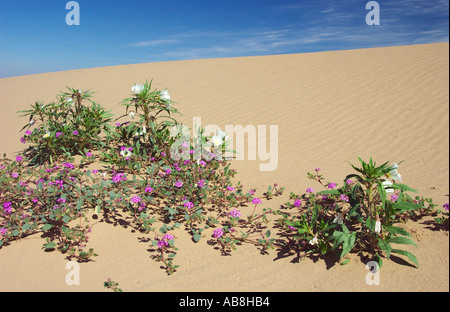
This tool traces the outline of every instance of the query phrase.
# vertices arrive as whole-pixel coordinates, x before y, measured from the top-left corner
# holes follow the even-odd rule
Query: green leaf
[[[198,242],[201,238],[201,234],[197,233],[193,235],[193,238],[195,242]]]
[[[341,265],[345,265],[349,263],[350,261],[350,259],[344,259],[346,260],[342,261]]]
[[[418,269],[419,265],[417,258],[411,253],[407,251],[403,250],[394,249],[391,251],[405,256],[406,256],[413,262],[416,264],[416,265]]]
[[[384,228],[389,231],[389,232],[393,234],[402,235],[410,237],[412,236],[404,229],[399,227],[391,226],[385,226]]]
[[[388,243],[380,239],[378,239],[378,246],[387,253],[386,254],[387,260],[388,258],[389,260],[392,249],[392,246]]]
[[[21,233],[20,232],[16,230],[15,229],[12,233],[12,235],[16,237],[17,236]]]
[[[24,232],[31,228],[32,228],[32,224],[28,223],[26,224],[24,224],[22,228],[22,232]]]
[[[66,214],[63,218],[63,222],[66,224],[70,221],[70,217],[67,215]]]
[[[84,199],[82,198],[78,200],[76,205],[76,209],[78,210],[82,210],[81,209],[84,203]]]
[[[396,183],[391,186],[395,189],[397,189],[403,191],[407,191],[416,193],[420,193],[417,190],[413,189],[410,187],[404,184],[402,184]]]
[[[270,237],[271,233],[270,230],[266,230],[268,231],[265,233],[265,235],[267,238]]]
[[[413,241],[408,238],[404,237],[402,237],[396,236],[398,237],[394,237],[390,239],[388,239],[388,241],[389,243],[404,244],[410,245],[417,246]]]
[[[44,246],[46,249],[52,249],[56,247],[56,243],[52,242],[50,242],[48,243]]]

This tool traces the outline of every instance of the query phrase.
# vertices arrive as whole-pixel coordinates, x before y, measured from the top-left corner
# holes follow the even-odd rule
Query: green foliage
[[[299,215],[292,217],[284,216],[281,224],[295,232],[290,235],[291,243],[302,246],[302,250],[317,251],[323,254],[330,252],[339,252],[341,259],[351,252],[367,253],[378,262],[381,268],[383,254],[388,260],[392,252],[405,256],[418,267],[418,260],[411,252],[401,249],[393,248],[397,245],[416,245],[411,239],[411,235],[404,229],[394,225],[403,222],[408,218],[420,214],[432,212],[435,206],[430,199],[418,198],[412,199],[407,192],[418,192],[408,186],[397,182],[402,180],[397,171],[398,165],[385,163],[379,166],[371,160],[367,163],[358,157],[362,167],[351,166],[358,173],[346,175],[343,185],[339,189],[335,183],[324,183],[324,179],[317,168],[315,174],[308,173],[309,178],[317,181],[327,189],[317,192],[310,192],[302,197],[304,203],[299,210]],[[297,200],[301,197],[291,193],[291,199]],[[387,198],[387,193],[391,193],[391,199]]]

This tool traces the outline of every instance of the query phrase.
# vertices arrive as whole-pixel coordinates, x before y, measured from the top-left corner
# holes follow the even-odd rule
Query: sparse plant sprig
[[[104,282],[104,286],[105,288],[113,290],[115,292],[123,292],[123,290],[117,286],[119,286],[119,283],[114,281],[113,282],[111,278],[108,278],[107,281]]]
[[[161,239],[157,238],[151,242],[155,246],[156,246],[160,253],[160,254],[155,257],[157,261],[161,261],[165,264],[165,269],[168,275],[172,275],[180,265],[173,265],[173,260],[176,255],[176,251],[179,249],[175,247],[175,239],[172,234],[166,233]]]

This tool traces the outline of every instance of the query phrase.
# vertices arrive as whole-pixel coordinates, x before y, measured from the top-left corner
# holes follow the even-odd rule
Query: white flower
[[[46,134],[44,134],[43,138],[47,138],[50,137],[50,132],[46,132]]]
[[[375,224],[375,229],[373,230],[377,233],[380,233],[381,231],[381,223],[378,219]]]
[[[333,223],[342,224],[343,224],[343,217],[344,219],[343,213],[340,213],[333,221]]]
[[[31,126],[35,124],[35,120],[31,120],[29,123]]]
[[[220,130],[217,132],[217,136],[219,136],[224,142],[228,140],[228,137],[225,132],[224,132]]]
[[[317,234],[313,239],[309,241],[309,244],[312,245],[317,245],[318,243]]]
[[[140,94],[144,89],[144,85],[140,84],[137,84],[133,85],[131,89],[134,94]]]
[[[128,114],[129,118],[130,116],[133,120],[135,116],[135,113],[133,112],[131,112]]]
[[[388,174],[388,178],[389,177],[396,181],[401,182],[402,182],[402,180],[401,176],[397,171],[398,166],[395,162],[391,168],[391,170]]]
[[[215,146],[219,146],[223,144],[223,141],[221,137],[217,135],[215,136],[213,136],[210,140],[211,143]]]
[[[167,90],[164,90],[160,91],[160,96],[161,100],[166,101],[170,101],[170,96]]]
[[[122,150],[120,153],[120,155],[121,155],[126,158],[131,156],[131,152],[129,150],[125,149],[126,150]]]

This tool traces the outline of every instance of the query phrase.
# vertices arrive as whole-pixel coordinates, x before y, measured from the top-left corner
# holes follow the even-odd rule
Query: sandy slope
[[[328,181],[340,182],[352,169],[347,162],[357,163],[357,155],[367,160],[371,156],[379,163],[404,161],[399,169],[405,183],[415,188],[441,206],[448,201],[449,185],[449,43],[436,44],[288,55],[187,61],[108,67],[0,79],[0,152],[12,157],[23,148],[18,131],[26,121],[18,117],[17,112],[36,100],[49,101],[66,86],[96,91],[95,100],[117,114],[122,113],[117,103],[129,96],[131,84],[154,78],[154,88],[167,88],[183,114],[181,121],[191,128],[194,117],[201,117],[202,126],[216,125],[224,129],[226,125],[261,128],[267,131],[267,145],[270,137],[270,124],[278,127],[278,159],[276,170],[263,172],[259,170],[262,159],[250,160],[246,149],[243,160],[236,160],[233,165],[238,171],[237,179],[247,187],[257,187],[260,195],[272,182],[277,182],[289,192],[303,193],[308,186],[317,187],[306,178],[306,173],[320,166]],[[448,232],[431,231],[426,221],[406,225],[413,230],[418,247],[411,249],[420,261],[420,269],[386,261],[381,274],[381,286],[367,286],[365,280],[368,271],[358,257],[345,266],[331,265],[333,259],[307,259],[295,264],[295,255],[282,257],[275,251],[263,256],[254,246],[242,246],[231,256],[225,257],[207,243],[208,237],[194,245],[183,231],[176,233],[180,251],[175,261],[182,266],[174,276],[167,276],[150,257],[152,248],[146,240],[147,236],[101,222],[95,223],[90,243],[100,255],[94,262],[81,264],[81,282],[79,286],[66,286],[66,260],[59,253],[46,253],[41,250],[43,240],[37,235],[0,249],[0,290],[22,290],[101,291],[107,276],[117,281],[124,290],[149,291],[443,291],[449,291],[449,245]],[[264,204],[276,209],[287,200],[287,195]]]

